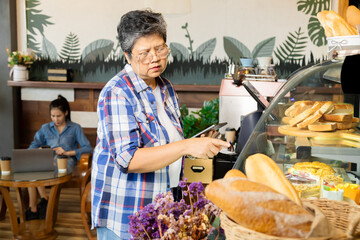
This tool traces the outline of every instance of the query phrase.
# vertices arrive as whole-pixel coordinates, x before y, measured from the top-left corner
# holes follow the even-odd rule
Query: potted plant
[[[29,48],[27,52],[15,51],[11,52],[8,48],[6,50],[9,56],[8,59],[8,63],[9,67],[13,67],[12,68],[10,72],[10,77],[11,79],[11,76],[14,81],[24,81],[28,80],[29,76],[28,67],[29,69],[31,65],[35,59],[35,56],[31,50]]]

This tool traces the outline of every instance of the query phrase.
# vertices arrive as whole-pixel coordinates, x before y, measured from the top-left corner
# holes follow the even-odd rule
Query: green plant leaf
[[[203,63],[204,63],[209,60],[211,56],[214,51],[216,44],[216,38],[213,38],[205,42],[198,47],[195,52],[195,60],[200,59],[202,59]]]
[[[296,30],[294,34],[290,32],[286,40],[281,45],[277,47],[275,52],[274,53],[275,55],[280,61],[285,62],[289,62],[293,61],[300,60],[304,57],[304,50],[306,46],[307,42],[308,41],[303,41],[308,38],[307,37],[303,37],[304,32],[301,32],[301,28],[300,26],[297,32]]]
[[[47,58],[54,62],[57,61],[58,56],[57,51],[57,50],[54,44],[49,41],[45,36],[43,36],[42,47],[41,56],[45,58]]]
[[[274,50],[275,41],[275,37],[271,37],[271,38],[266,39],[257,44],[253,50],[252,53],[253,58],[260,57],[271,57]]]
[[[189,59],[189,53],[186,47],[179,43],[170,43],[171,56],[172,54],[173,58],[177,58],[179,61],[183,59],[184,60]]]
[[[313,17],[310,17],[308,25],[308,32],[310,39],[314,45],[319,46],[317,47],[323,46],[327,44],[324,28],[321,25],[317,17],[311,16]]]
[[[68,63],[76,62],[76,61],[80,59],[80,53],[79,42],[78,38],[76,34],[70,32],[66,37],[64,44],[61,51],[59,55],[62,60]]]
[[[114,45],[114,42],[110,40],[104,39],[99,39],[92,42],[85,47],[82,53],[82,60],[84,64],[90,62],[95,62],[97,58],[98,60],[102,61],[108,57],[111,52]]]
[[[311,0],[302,0],[297,2],[298,7],[298,11],[301,11],[307,14],[314,15],[314,16],[319,12],[323,11],[324,10],[329,10],[330,6],[330,0],[315,0],[317,1]]]
[[[230,59],[232,59],[233,62],[237,64],[240,64],[240,59],[241,57],[245,57],[252,58],[252,55],[249,49],[242,43],[236,39],[232,38],[233,37],[224,36],[223,38],[224,44],[224,48],[226,53]]]

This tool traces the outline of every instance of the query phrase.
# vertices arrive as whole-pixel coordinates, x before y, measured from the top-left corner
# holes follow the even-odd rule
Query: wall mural
[[[217,44],[217,37],[202,42],[198,47],[194,48],[194,40],[189,29],[191,22],[185,22],[178,31],[183,32],[187,45],[177,42],[170,42],[171,56],[166,70],[164,74],[175,84],[214,85],[220,84],[219,80],[223,78],[230,60],[238,65],[240,57],[247,57],[255,59],[259,57],[272,57],[279,78],[286,78],[289,74],[305,65],[317,63],[324,59],[325,55],[315,58],[312,53],[307,57],[304,52],[310,43],[318,47],[326,46],[326,39],[324,31],[316,17],[316,13],[324,10],[328,10],[330,6],[330,0],[301,0],[297,3],[297,11],[309,16],[307,28],[288,29],[288,35],[284,41],[276,44],[276,36],[259,41],[252,50],[239,40],[231,36],[223,36],[223,47],[226,57],[221,58],[214,55],[214,50]],[[64,42],[60,48],[45,36],[45,28],[57,24],[41,8],[41,2],[37,0],[26,0],[27,26],[28,33],[27,37],[28,47],[34,50],[39,59],[32,65],[30,76],[32,80],[47,80],[47,68],[60,68],[71,69],[73,73],[73,81],[84,82],[106,82],[124,67],[125,58],[121,50],[119,42],[108,39],[96,39],[84,47],[79,46],[82,39],[74,32],[70,32],[65,36],[58,36],[64,38]]]

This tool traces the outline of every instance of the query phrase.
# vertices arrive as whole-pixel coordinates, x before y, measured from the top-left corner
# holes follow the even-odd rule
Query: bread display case
[[[357,69],[360,64],[360,55],[346,57],[342,59],[335,59],[300,69],[293,73],[271,101],[269,106],[263,112],[253,131],[235,162],[234,168],[244,171],[245,160],[251,155],[257,153],[265,154],[274,160],[294,185],[305,182],[310,194],[311,185],[319,190],[319,179],[303,178],[297,178],[292,174],[301,172],[298,167],[307,167],[316,169],[312,171],[321,170],[317,174],[313,172],[313,176],[319,175],[324,181],[326,169],[322,165],[331,167],[334,171],[326,181],[336,184],[349,183],[360,175],[360,132],[358,127],[359,123],[359,90],[357,80],[359,75]],[[312,164],[312,166],[303,166],[307,164]]]

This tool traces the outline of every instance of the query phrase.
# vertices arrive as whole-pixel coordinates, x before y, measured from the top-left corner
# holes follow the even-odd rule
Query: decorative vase
[[[25,67],[27,66],[19,65],[14,65],[14,66],[10,71],[10,78],[12,78],[14,82],[15,81],[27,81],[29,78],[29,73],[27,68]]]

